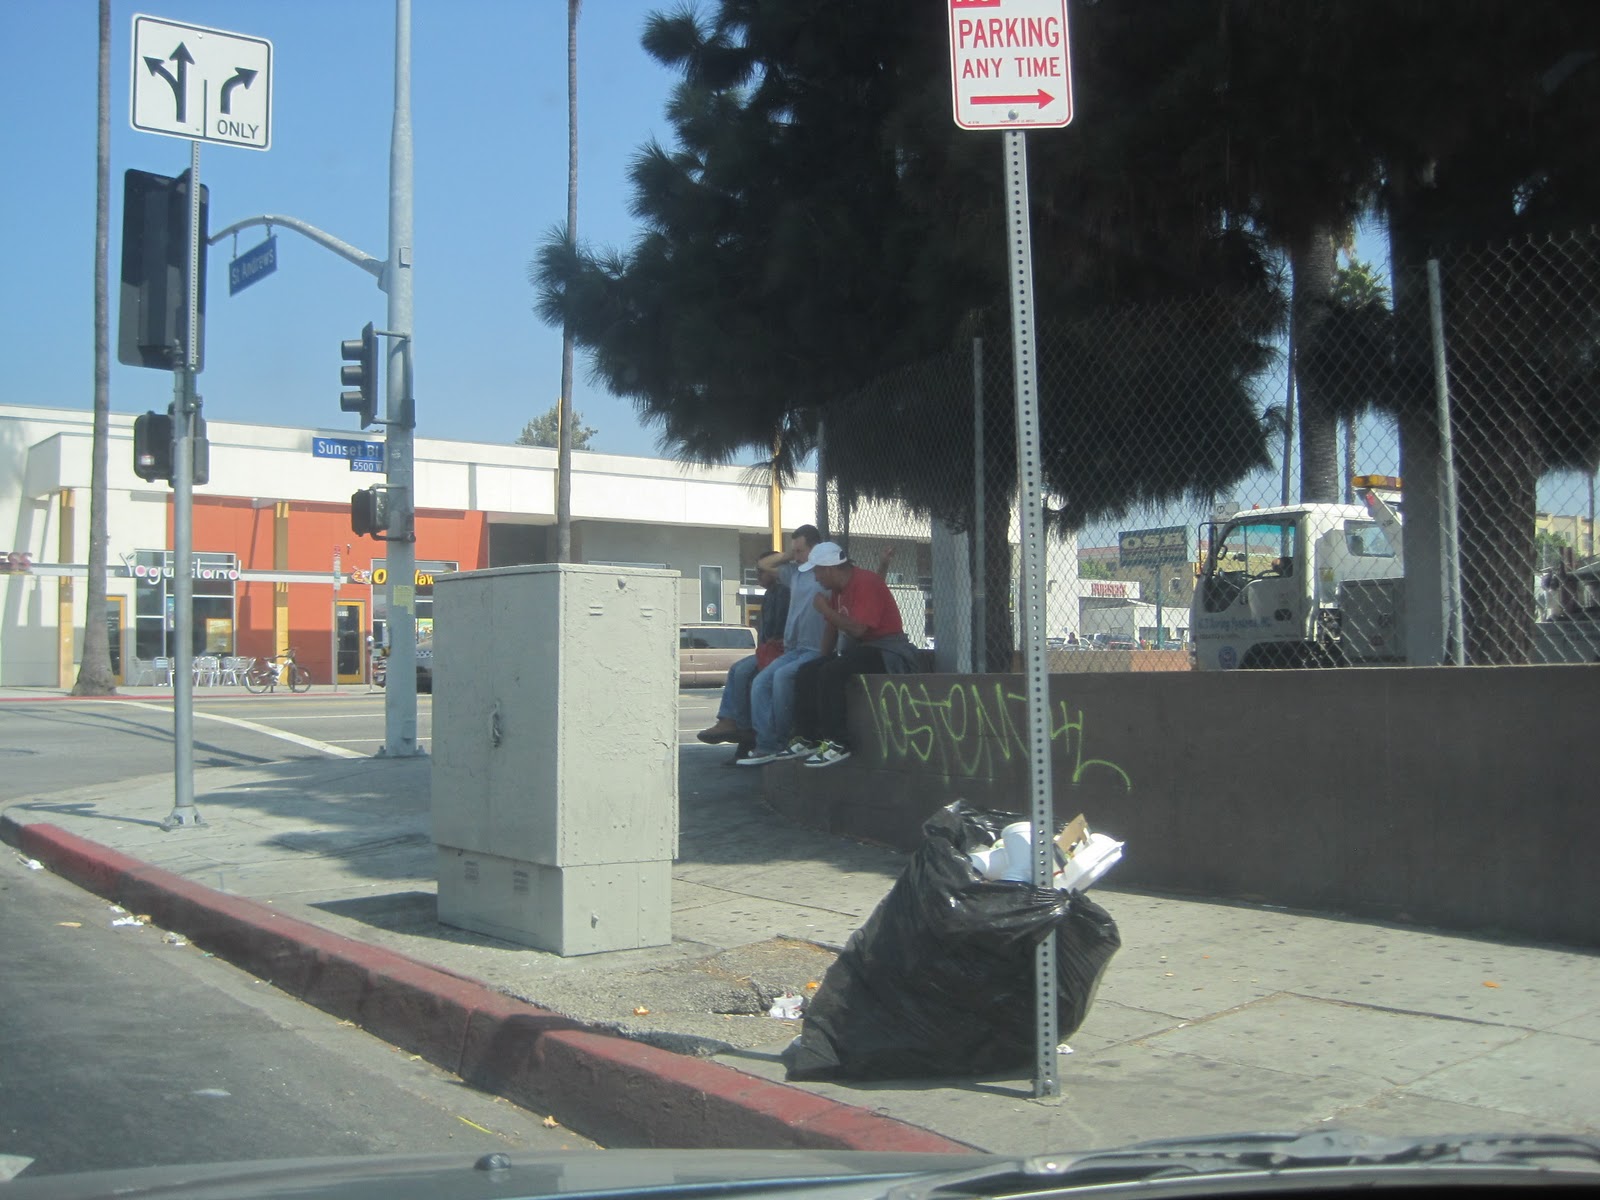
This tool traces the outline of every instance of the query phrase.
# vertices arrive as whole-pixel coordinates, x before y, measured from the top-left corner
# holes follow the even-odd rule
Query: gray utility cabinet
[[[438,854],[439,921],[568,956],[670,943],[671,870],[678,843],[678,703],[677,573],[663,570],[547,564],[444,575],[435,589],[432,819]]]

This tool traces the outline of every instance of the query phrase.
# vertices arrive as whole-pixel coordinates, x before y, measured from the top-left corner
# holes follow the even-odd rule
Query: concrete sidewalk
[[[1586,952],[1508,944],[1280,911],[1134,895],[1103,885],[1094,895],[1117,919],[1123,940],[1085,1025],[1062,1060],[1063,1098],[1034,1102],[1026,1077],[802,1087],[815,1096],[854,1105],[983,1149],[1012,1154],[1112,1145],[1160,1135],[1327,1126],[1395,1132],[1600,1131],[1600,958]],[[681,756],[681,856],[674,869],[672,946],[567,960],[443,926],[434,919],[428,760],[330,759],[197,771],[195,792],[205,827],[164,834],[158,825],[171,806],[170,776],[153,776],[12,803],[8,823],[47,823],[228,896],[248,898],[349,940],[400,954],[651,1046],[706,1057],[769,1081],[784,1077],[778,1055],[799,1027],[760,1011],[772,991],[821,979],[833,955],[873,909],[903,868],[904,855],[799,828],[766,808],[752,773],[725,769],[726,749],[684,745]]]

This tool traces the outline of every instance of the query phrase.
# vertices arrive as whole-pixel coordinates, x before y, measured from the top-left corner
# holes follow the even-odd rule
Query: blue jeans
[[[752,683],[759,669],[757,656],[753,655],[738,661],[729,669],[717,715],[719,719],[732,719],[741,731],[752,730],[751,695]]]
[[[751,688],[751,706],[758,751],[775,752],[785,748],[794,715],[795,674],[804,663],[819,656],[819,651],[812,649],[788,650],[756,676]]]

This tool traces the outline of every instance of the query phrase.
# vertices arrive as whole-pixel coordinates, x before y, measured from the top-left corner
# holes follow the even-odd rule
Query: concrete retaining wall
[[[1083,811],[1092,827],[1128,842],[1127,854],[1111,878],[1117,886],[1265,903],[1506,936],[1600,947],[1600,667],[1369,669],[1339,671],[1052,675],[1051,716],[1055,810],[1059,822]],[[1013,811],[1027,811],[1026,707],[1021,676],[864,676],[849,694],[854,759],[823,771],[783,762],[764,768],[767,797],[777,809],[811,826],[909,848],[917,845],[925,815],[957,798]]]

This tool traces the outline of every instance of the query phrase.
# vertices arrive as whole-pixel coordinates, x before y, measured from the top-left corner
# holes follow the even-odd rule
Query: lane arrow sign
[[[231,114],[232,93],[236,87],[242,86],[248,89],[256,77],[257,71],[241,67],[236,69],[235,75],[223,83],[220,94],[220,111],[224,114]]]
[[[175,107],[175,120],[179,123],[186,121],[187,67],[195,61],[181,40],[169,57],[178,64],[176,77],[164,67],[164,60],[148,55],[144,60],[151,75],[162,77],[169,85],[174,93]]]

